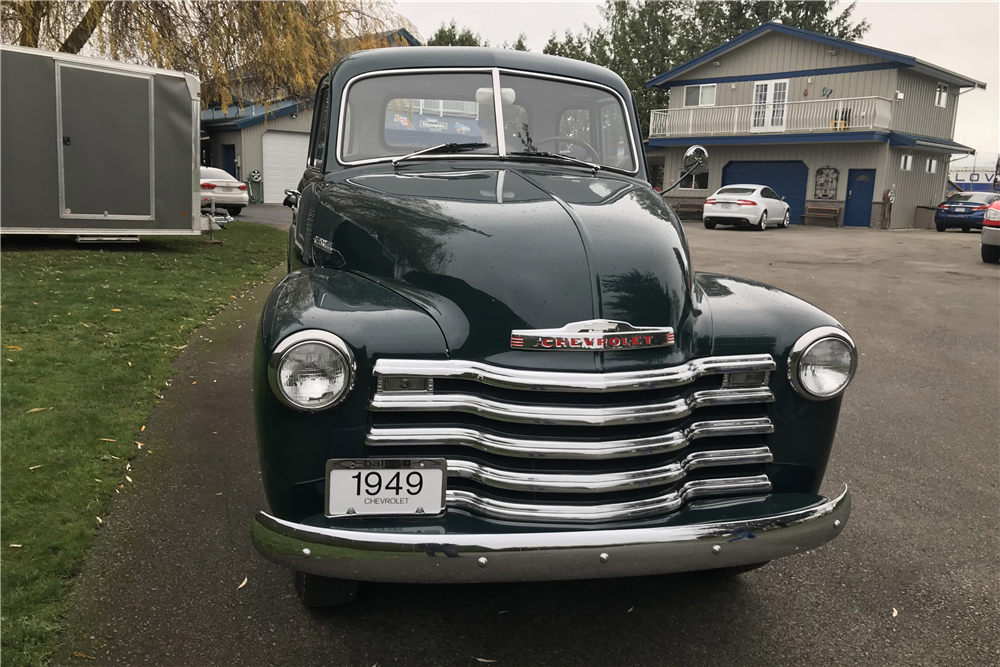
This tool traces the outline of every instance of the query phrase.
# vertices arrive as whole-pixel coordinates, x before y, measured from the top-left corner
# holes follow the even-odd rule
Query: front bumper
[[[984,226],[981,238],[981,244],[983,245],[1000,246],[1000,227]]]
[[[845,528],[851,509],[850,494],[846,488],[840,496],[791,511],[759,517],[684,525],[556,532],[410,534],[312,526],[285,521],[260,511],[255,518],[251,532],[255,547],[265,558],[293,570],[348,580],[411,583],[457,583],[581,579],[636,576],[711,569],[760,563],[813,549],[835,538]]]

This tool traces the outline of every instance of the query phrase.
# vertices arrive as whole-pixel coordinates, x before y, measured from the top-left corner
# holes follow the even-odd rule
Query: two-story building
[[[649,165],[662,168],[664,190],[675,183],[681,173],[682,154],[689,145],[702,144],[709,151],[709,164],[666,195],[672,203],[699,204],[721,186],[737,183],[755,183],[770,186],[790,204],[792,222],[887,228],[912,228],[918,207],[935,207],[943,198],[952,155],[975,152],[953,140],[959,94],[970,89],[985,89],[985,84],[912,57],[775,23],[767,23],[649,81],[647,85],[670,88],[669,109],[652,110],[647,150]],[[833,219],[802,219],[807,207],[836,209]]]

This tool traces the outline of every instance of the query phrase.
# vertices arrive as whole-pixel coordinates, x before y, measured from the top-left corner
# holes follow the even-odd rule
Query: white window
[[[901,163],[900,168],[903,171],[912,171],[913,157],[911,154],[904,154],[901,159]]]
[[[699,106],[715,106],[716,84],[703,84],[705,85],[686,86],[685,91],[684,106],[688,107]]]
[[[948,85],[940,83],[938,83],[936,88],[935,103],[936,107],[946,108],[947,104],[948,90]]]
[[[937,172],[938,161],[936,159],[932,159],[928,158],[926,161],[925,169],[926,173],[933,174]]]

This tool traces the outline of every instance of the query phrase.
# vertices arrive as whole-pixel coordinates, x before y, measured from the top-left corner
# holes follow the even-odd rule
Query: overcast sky
[[[909,55],[987,83],[987,89],[967,92],[960,97],[955,140],[978,149],[980,162],[994,159],[1000,147],[1000,40],[997,36],[1000,23],[1000,4],[995,0],[979,2],[859,1],[854,18],[866,17],[873,26],[862,42],[868,45]],[[460,26],[467,26],[496,46],[513,41],[523,32],[532,51],[540,51],[554,30],[561,36],[568,29],[578,33],[587,24],[594,26],[600,24],[599,3],[591,1],[572,1],[524,2],[516,0],[436,2],[397,0],[396,10],[417,26],[424,41],[443,23],[455,19]]]

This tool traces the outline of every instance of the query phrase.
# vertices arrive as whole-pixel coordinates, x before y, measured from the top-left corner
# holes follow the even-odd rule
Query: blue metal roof
[[[769,32],[776,32],[817,42],[833,47],[846,49],[886,60],[898,67],[914,68],[921,72],[938,76],[946,81],[967,87],[986,88],[985,84],[907,55],[876,48],[830,36],[773,22],[768,22],[685,63],[648,81],[647,87],[670,87],[681,83],[674,84],[668,83],[678,76],[697,67],[713,60],[723,54]]]
[[[245,105],[241,108],[236,105],[229,106],[226,110],[218,109],[207,109],[202,112],[202,128],[207,131],[217,132],[242,129],[246,127],[308,109],[312,104],[311,100],[298,100],[294,99],[281,101],[266,105],[254,104]]]
[[[844,142],[886,142],[891,146],[908,146],[957,153],[975,153],[975,149],[950,140],[896,132],[873,131],[851,132],[836,131],[836,132],[718,136],[703,136],[650,138],[646,143],[648,148],[699,145],[759,145],[792,143],[797,144]]]

